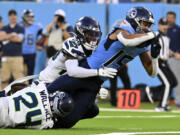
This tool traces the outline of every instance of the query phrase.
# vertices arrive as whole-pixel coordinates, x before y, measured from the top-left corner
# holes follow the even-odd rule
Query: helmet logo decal
[[[129,10],[127,14],[129,18],[135,18],[137,14],[137,10],[134,8],[133,8]]]

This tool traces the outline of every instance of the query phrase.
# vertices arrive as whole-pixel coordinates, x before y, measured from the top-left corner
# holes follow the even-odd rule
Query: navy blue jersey
[[[4,44],[3,49],[3,56],[22,56],[22,43],[9,41],[10,40],[5,40],[7,41],[3,41],[3,46]],[[2,31],[5,31],[7,33],[12,33],[14,32],[18,34],[19,38],[23,39],[24,37],[24,28],[22,27],[18,24],[15,24],[17,25],[13,28],[10,27],[10,25],[7,25],[2,28]]]
[[[179,46],[180,40],[179,36],[180,34],[180,27],[179,26],[175,24],[173,27],[168,29],[167,34],[170,39],[170,49],[175,52],[179,52],[180,54],[180,44]]]
[[[104,67],[109,67],[116,68],[116,69],[132,60],[133,59],[140,54],[144,53],[145,52],[150,49],[147,47],[142,48],[132,47],[128,47],[123,45],[120,41],[116,40],[110,40],[107,35],[107,38],[102,41],[98,47],[91,56],[87,58],[87,61],[91,69],[98,69]],[[122,29],[127,31],[132,34],[136,32],[134,30],[132,27],[126,20],[121,20],[123,21],[118,21],[110,33],[111,34],[114,30],[118,29]]]

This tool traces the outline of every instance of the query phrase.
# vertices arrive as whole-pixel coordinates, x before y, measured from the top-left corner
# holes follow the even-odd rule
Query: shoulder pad
[[[134,33],[135,32],[131,25],[130,24],[127,20],[118,20],[114,25],[112,31],[116,30],[117,29],[121,29],[129,32],[130,33]]]
[[[84,54],[81,49],[79,45],[74,37],[67,39],[63,44],[62,48],[62,52],[66,52],[66,56],[68,52],[68,55],[70,55],[74,57],[82,56],[83,58]]]
[[[119,20],[115,23],[114,27],[117,28],[127,27],[132,26],[125,20]]]

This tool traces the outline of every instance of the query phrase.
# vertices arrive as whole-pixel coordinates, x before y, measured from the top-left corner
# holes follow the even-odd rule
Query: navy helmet
[[[76,23],[74,29],[75,33],[77,37],[83,45],[86,48],[84,49],[90,50],[94,50],[96,49],[101,38],[102,33],[100,27],[99,23],[98,22],[95,18],[87,16],[83,17],[81,17]]]
[[[64,117],[71,113],[73,109],[74,105],[73,99],[71,97],[68,93],[64,92],[59,92],[59,91],[57,92],[50,98],[51,102],[50,100],[53,116],[56,117]]]
[[[28,9],[25,9],[22,14],[22,21],[29,24],[33,24],[34,22],[34,12],[33,14],[32,10]],[[29,21],[28,17],[32,17],[31,21],[30,19]]]
[[[136,7],[132,8],[128,11],[126,15],[126,19],[131,25],[134,29],[136,31],[138,31],[140,28],[141,30],[140,21],[148,22],[151,26],[151,24],[154,24],[155,20],[154,22],[153,14],[147,9],[143,7]]]

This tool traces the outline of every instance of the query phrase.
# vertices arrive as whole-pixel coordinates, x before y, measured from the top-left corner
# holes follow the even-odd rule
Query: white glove
[[[106,68],[102,68],[98,69],[98,76],[107,77],[114,78],[115,75],[116,77],[117,73],[117,69],[111,68],[110,68],[104,67]]]
[[[100,88],[99,95],[101,99],[106,99],[108,95],[108,90],[104,88]]]

